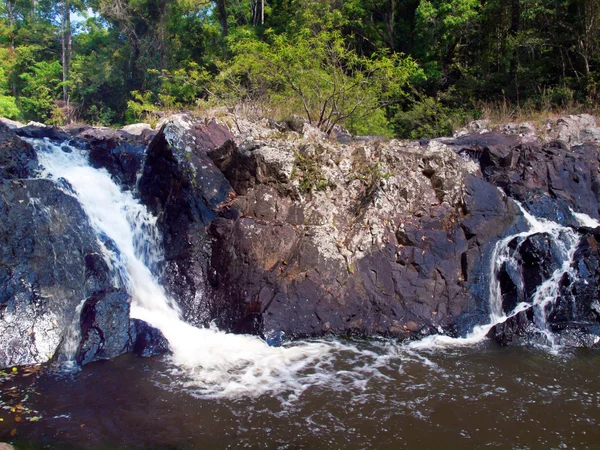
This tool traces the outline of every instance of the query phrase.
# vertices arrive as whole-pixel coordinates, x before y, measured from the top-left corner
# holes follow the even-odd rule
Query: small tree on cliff
[[[219,78],[221,91],[236,91],[242,101],[267,100],[275,104],[286,104],[298,111],[302,111],[308,121],[329,134],[337,124],[367,120],[380,110],[402,95],[407,84],[419,71],[412,59],[399,55],[387,56],[380,54],[369,57],[361,56],[350,47],[340,32],[333,29],[316,33],[306,28],[293,33],[278,35],[268,32],[264,40],[257,40],[251,30],[243,30],[233,37],[232,47],[234,54],[232,61],[221,73]]]

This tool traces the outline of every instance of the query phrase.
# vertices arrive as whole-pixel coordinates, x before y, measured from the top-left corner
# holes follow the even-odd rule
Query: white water
[[[89,166],[85,153],[62,144],[67,152],[57,145],[46,141],[31,140],[37,151],[39,160],[44,169],[41,176],[58,181],[62,178],[69,182],[95,230],[111,239],[118,249],[119,254],[109,253],[113,265],[132,297],[131,317],[143,320],[160,330],[169,342],[177,372],[183,372],[187,379],[186,386],[208,395],[258,395],[265,392],[288,390],[297,392],[319,381],[320,374],[300,375],[307,369],[325,361],[344,345],[333,342],[305,342],[293,346],[271,347],[257,337],[228,334],[214,329],[202,329],[191,326],[181,319],[179,309],[168,297],[148,267],[156,267],[162,256],[156,220],[130,193],[122,191],[112,180],[106,170],[98,170]]]
[[[493,327],[504,322],[511,317],[530,308],[534,308],[536,326],[545,337],[550,349],[556,346],[554,337],[547,327],[548,306],[555,303],[560,293],[560,282],[566,274],[575,277],[572,266],[573,258],[581,237],[572,229],[546,219],[537,218],[527,212],[521,204],[515,201],[530,228],[526,231],[511,235],[497,242],[490,258],[489,283],[489,299],[490,315],[488,323],[476,326],[466,337],[456,338],[440,335],[430,336],[420,341],[409,344],[411,348],[420,349],[441,346],[467,346],[476,344],[482,341]],[[519,263],[515,257],[521,245],[530,237],[537,234],[544,234],[550,238],[554,253],[560,256],[561,265],[537,289],[530,304],[526,302],[519,303],[508,315],[503,310],[501,288],[499,278],[499,274],[504,264],[511,266],[516,272],[520,273]],[[574,214],[577,218],[589,224],[593,219],[583,214]],[[510,244],[516,240],[516,245],[511,249]],[[520,279],[521,289],[524,281]]]
[[[600,227],[600,222],[597,220],[583,213],[578,213],[572,210],[571,211],[571,212],[576,219],[578,220],[581,225],[587,227],[591,228],[595,228]]]

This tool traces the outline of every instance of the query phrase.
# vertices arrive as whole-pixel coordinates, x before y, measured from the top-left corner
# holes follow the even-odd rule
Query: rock
[[[18,138],[17,135],[4,124],[0,124],[0,179],[8,179],[27,178],[33,175],[38,168],[37,157],[33,148],[27,143]]]
[[[509,317],[506,321],[495,326],[491,329],[487,336],[489,338],[504,346],[521,344],[529,334],[538,332],[531,326],[533,319],[533,312],[530,308],[529,310],[520,312],[513,316]]]
[[[580,145],[592,142],[596,143],[600,141],[600,128],[597,128],[596,117],[586,114],[579,115],[570,115],[565,117],[561,117],[555,120],[550,119],[546,125],[548,129],[548,135],[550,139],[559,141],[568,146]]]
[[[275,147],[260,145],[251,139],[238,146],[232,140],[208,153],[210,157],[231,183],[236,192],[243,195],[247,193],[250,188],[258,184],[271,182],[275,183],[279,182],[284,183],[290,180],[294,168],[295,156],[289,145],[280,145]]]
[[[77,353],[77,361],[81,366],[94,361],[113,358],[128,352],[133,348],[135,337],[130,334],[129,317],[129,307],[130,296],[124,291],[107,290],[98,292],[87,299],[82,309],[80,318],[81,328],[81,341]]]
[[[517,219],[518,209],[493,186],[480,178],[479,168],[470,161],[461,158],[443,143],[434,141],[425,149],[416,143],[357,141],[342,145],[330,141],[314,142],[310,135],[291,143],[268,139],[246,141],[239,145],[230,141],[210,154],[236,191],[237,197],[210,226],[212,246],[209,311],[220,327],[237,332],[259,333],[272,342],[298,337],[332,334],[387,335],[409,338],[445,330],[451,333],[467,307],[470,285],[483,282],[475,274],[484,263],[484,255]],[[308,167],[314,184],[308,192],[300,190],[298,177],[305,178]],[[336,180],[323,190],[316,182],[322,179]],[[262,148],[280,156],[265,160]],[[282,161],[292,162],[291,171],[281,171]]]
[[[227,127],[214,120],[198,121],[186,115],[178,115],[168,119],[147,149],[142,177],[139,182],[139,191],[141,199],[159,219],[158,223],[164,240],[166,264],[163,281],[169,291],[183,305],[188,321],[198,324],[207,319],[202,311],[209,255],[206,228],[216,216],[219,205],[228,200],[232,190],[230,184],[207,154],[233,138]]]
[[[72,136],[62,130],[33,122],[29,122],[27,126],[14,129],[18,136],[28,138],[42,139],[47,138],[54,141],[63,142],[71,140]]]
[[[528,206],[536,216],[545,217],[565,224],[574,225],[569,209],[586,214],[595,219],[599,219],[600,197],[600,182],[598,176],[598,146],[590,144],[568,148],[559,142],[543,144],[528,141],[524,143],[516,136],[506,136],[489,133],[484,135],[470,136],[444,142],[452,149],[479,162],[485,179],[504,190],[509,196]]]
[[[143,132],[149,131],[153,131],[152,126],[146,123],[139,123],[137,124],[133,124],[122,127],[121,130],[135,136],[140,136],[145,133]]]
[[[102,257],[102,251],[96,235],[88,223],[86,216],[74,197],[66,194],[49,180],[26,179],[22,180],[0,180],[0,368],[12,365],[35,364],[46,362],[55,356],[64,337],[71,329],[78,305],[93,292],[112,287],[110,270]]]
[[[15,450],[15,447],[9,444],[5,443],[0,443],[0,450]]]
[[[18,128],[21,128],[25,126],[23,123],[9,119],[5,118],[0,118],[0,122],[2,123],[12,130],[14,130]]]
[[[151,326],[145,322],[137,319],[130,320],[130,334],[135,337],[133,348],[131,350],[136,356],[147,357],[156,356],[166,354],[170,352],[169,343],[159,330]]]
[[[29,121],[26,126],[30,127],[41,128],[47,127],[48,126],[44,124],[39,122],[33,121]]]
[[[169,351],[168,343],[160,331],[140,320],[130,320],[130,297],[125,291],[112,289],[105,291],[99,291],[86,300],[81,313],[81,339],[76,358],[80,366],[96,361],[113,358],[129,352],[146,357],[164,354]]]
[[[490,131],[490,120],[475,120],[466,125],[465,127],[455,133],[454,137],[456,138],[475,133],[482,134]]]

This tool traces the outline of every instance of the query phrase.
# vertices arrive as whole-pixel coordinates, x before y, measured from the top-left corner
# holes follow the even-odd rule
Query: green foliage
[[[334,189],[336,186],[334,182],[326,177],[321,168],[319,158],[315,156],[311,156],[301,152],[296,152],[295,157],[295,163],[291,178],[299,179],[299,190],[303,193],[309,193],[313,191],[324,191],[329,188]]]
[[[50,62],[43,61],[34,64],[28,71],[20,75],[21,80],[23,80],[25,86],[22,91],[23,97],[21,98],[22,108],[25,118],[29,119],[45,121],[51,119],[53,111],[56,112],[55,105],[55,99],[60,98],[62,85],[62,67],[58,61]]]
[[[5,117],[11,119],[18,119],[20,116],[20,111],[16,104],[15,98],[10,96],[0,95],[0,117]]]
[[[411,59],[398,54],[390,56],[380,55],[370,58],[361,56],[349,46],[341,33],[336,30],[321,30],[316,36],[308,29],[302,29],[290,35],[285,34],[277,35],[271,32],[266,33],[267,41],[258,39],[251,31],[243,29],[230,40],[234,59],[221,71],[222,90],[235,96],[242,101],[255,101],[261,99],[271,102],[290,105],[297,111],[302,111],[309,122],[329,133],[335,125],[353,122],[357,124],[360,119],[370,118],[374,113],[402,94],[408,82],[419,70]],[[387,127],[382,122],[383,116],[379,115],[372,123],[377,125],[376,133]]]
[[[15,0],[0,2],[0,115],[58,123],[72,119],[106,125],[142,120],[156,121],[159,111],[225,106],[231,111],[246,111],[279,119],[300,114],[327,133],[340,124],[355,133],[419,138],[446,134],[478,114],[474,105],[501,104],[509,111],[594,109],[600,98],[600,2],[596,0],[362,0],[327,1],[321,0],[213,0],[71,0],[71,13],[78,12],[73,24],[72,49],[64,83],[62,74],[63,0]],[[63,88],[68,92],[69,104],[65,106]]]

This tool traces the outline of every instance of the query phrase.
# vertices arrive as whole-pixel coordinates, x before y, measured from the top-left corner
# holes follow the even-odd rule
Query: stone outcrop
[[[64,359],[76,350],[78,342],[70,343],[70,337],[77,334],[79,308],[93,298],[97,299],[96,308],[106,309],[111,301],[118,299],[127,318],[125,329],[110,320],[98,324],[94,327],[109,339],[99,343],[98,351],[87,359],[98,359],[107,355],[114,356],[119,353],[111,342],[130,332],[128,297],[120,286],[113,297],[99,296],[101,292],[115,291],[113,275],[104,258],[102,245],[110,246],[110,242],[100,243],[85,214],[77,201],[70,193],[70,185],[35,178],[38,165],[36,154],[31,146],[17,137],[13,132],[0,125],[0,366],[42,363],[52,359]],[[163,345],[157,335],[154,341],[148,339],[154,332],[136,324],[137,336],[128,350],[154,354],[153,345],[158,351]]]
[[[113,358],[126,353],[132,353],[146,357],[163,354],[169,352],[168,343],[159,331],[140,320],[130,318],[130,297],[125,291],[115,289],[107,291],[99,291],[86,300],[81,312],[81,338],[76,357],[79,364],[84,365],[94,361]]]
[[[201,326],[213,321],[226,331],[257,333],[275,345],[286,339],[331,334],[383,335],[410,339],[433,333],[463,335],[489,316],[490,257],[498,240],[526,229],[517,200],[529,211],[580,231],[582,238],[574,260],[573,274],[562,282],[563,295],[549,316],[549,325],[564,342],[590,346],[600,331],[598,230],[582,228],[573,211],[600,219],[599,159],[591,120],[568,118],[553,127],[560,141],[537,135],[532,124],[512,125],[493,133],[483,121],[460,137],[419,142],[353,137],[340,128],[331,139],[306,123],[195,118],[182,114],[165,119],[157,131],[144,126],[118,131],[80,127],[57,130],[23,126],[15,131],[24,136],[46,136],[85,147],[94,166],[105,168],[124,188],[131,189],[157,217],[166,256],[160,271],[167,292],[178,301],[188,322]],[[4,353],[18,355],[6,363],[41,362],[62,347],[65,334],[81,306],[81,335],[77,353],[80,364],[131,352],[146,356],[167,351],[167,345],[160,333],[142,322],[129,320],[128,294],[112,284],[98,244],[81,209],[68,194],[69,187],[33,179],[37,166],[34,150],[0,124],[0,189],[2,193],[0,235],[3,240],[3,258],[0,262],[0,323],[8,333],[0,341]],[[514,251],[523,271],[519,276],[504,267],[499,274],[505,313],[521,302],[529,302],[540,284],[558,267],[547,235],[532,235]],[[505,345],[536,334],[531,308],[495,327],[490,336]],[[582,299],[576,308],[567,300],[573,296]],[[48,265],[48,255],[53,255],[58,264]],[[28,350],[14,353],[18,345]]]
[[[423,147],[415,142],[360,141],[342,145],[300,138],[291,142],[275,138],[229,143],[210,153],[215,163],[227,177],[237,195],[210,227],[213,238],[211,269],[216,274],[210,299],[211,315],[223,327],[237,331],[260,333],[277,343],[283,337],[313,336],[328,333],[378,334],[404,337],[417,336],[443,330],[451,333],[467,306],[469,289],[488,246],[510,227],[517,217],[517,210],[495,187],[481,179],[477,165],[461,158],[447,146],[435,141]]]
[[[537,217],[545,218],[580,232],[581,240],[574,258],[572,270],[560,280],[560,292],[556,303],[547,310],[547,326],[555,335],[556,343],[577,346],[596,346],[599,340],[600,318],[595,306],[598,300],[599,258],[596,247],[597,235],[594,230],[581,228],[580,220],[573,213],[583,213],[597,222],[600,218],[600,170],[598,146],[594,142],[569,141],[563,136],[561,141],[545,142],[541,139],[523,139],[513,135],[485,133],[444,141],[459,153],[479,161],[484,179],[500,188],[513,199],[522,203],[527,210]],[[500,280],[504,313],[509,314],[518,303],[531,303],[538,288],[560,268],[561,259],[549,235],[542,233],[531,236],[519,245],[516,238],[510,245],[514,248],[513,256],[520,270],[515,272],[514,267],[505,264],[498,275]],[[515,315],[493,329],[490,336],[503,344],[526,342],[547,343],[547,337],[539,331],[540,320],[535,318],[531,309]],[[564,123],[573,123],[576,118],[566,117]],[[585,118],[590,127],[596,120]],[[569,147],[568,141],[577,144]]]
[[[207,278],[207,262],[210,256],[210,243],[207,237],[207,227],[216,216],[218,207],[228,199],[232,190],[230,184],[206,153],[224,144],[233,137],[227,126],[215,120],[197,121],[186,115],[177,115],[166,122],[149,146],[142,175],[139,182],[139,194],[142,200],[159,219],[159,226],[164,239],[165,261],[163,281],[169,291],[183,305],[186,321],[197,324],[207,321],[209,317],[203,313]]]

